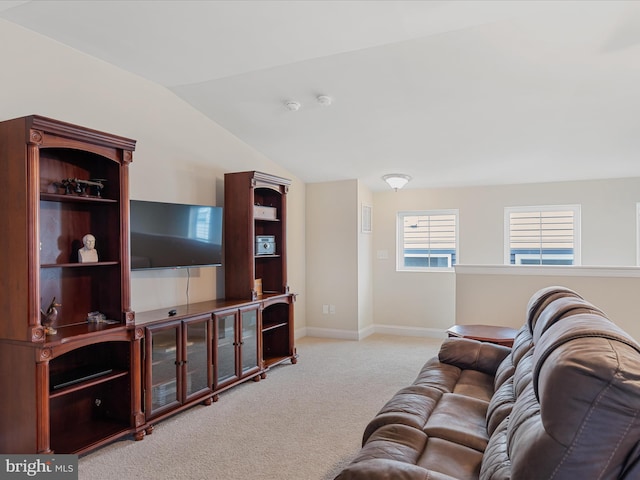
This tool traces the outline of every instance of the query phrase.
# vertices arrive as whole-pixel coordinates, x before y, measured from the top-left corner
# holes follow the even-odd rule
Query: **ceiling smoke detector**
[[[323,106],[328,106],[332,104],[332,98],[326,95],[320,95],[316,97],[318,103]]]
[[[290,100],[291,101],[286,101],[284,104],[286,108],[290,111],[297,111],[300,109],[301,105],[300,103],[296,101]]]

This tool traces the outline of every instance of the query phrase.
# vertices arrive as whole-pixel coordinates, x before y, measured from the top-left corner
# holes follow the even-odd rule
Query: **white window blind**
[[[579,265],[579,206],[548,206],[546,207],[508,207],[505,211],[506,237],[505,246],[505,263],[521,265]]]
[[[457,262],[457,220],[458,214],[457,210],[438,211],[400,212],[398,216],[398,270],[422,270],[436,268],[452,268]]]

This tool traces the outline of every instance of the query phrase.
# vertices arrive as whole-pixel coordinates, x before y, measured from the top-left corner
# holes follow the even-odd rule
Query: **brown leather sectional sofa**
[[[598,309],[571,290],[561,287],[550,287],[536,292],[529,302],[525,324],[518,332],[512,348],[460,338],[445,339],[438,356],[425,364],[413,384],[399,391],[365,428],[362,450],[335,480],[440,480],[463,479],[502,480],[543,480],[640,479],[640,345],[612,322]]]

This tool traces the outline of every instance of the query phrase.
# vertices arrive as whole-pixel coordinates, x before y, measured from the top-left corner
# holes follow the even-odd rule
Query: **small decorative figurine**
[[[84,247],[78,250],[78,261],[81,263],[85,263],[98,262],[98,254],[95,248],[96,241],[94,236],[91,234],[86,234],[82,239]]]
[[[45,328],[45,335],[55,335],[58,331],[51,326],[55,321],[57,317],[58,313],[57,307],[61,307],[62,305],[56,302],[56,298],[54,296],[46,311],[41,310],[41,323]]]
[[[53,185],[58,188],[64,188],[66,195],[76,194],[82,196],[90,196],[90,193],[93,189],[94,196],[101,197],[106,179],[99,179],[83,180],[76,178],[67,178],[57,182],[53,182]]]

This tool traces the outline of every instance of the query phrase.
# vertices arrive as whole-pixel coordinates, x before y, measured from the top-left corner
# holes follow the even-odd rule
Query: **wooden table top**
[[[475,339],[476,340],[502,344],[508,346],[512,344],[518,330],[513,328],[500,326],[484,325],[454,325],[447,330],[447,334],[451,337],[458,337]]]

